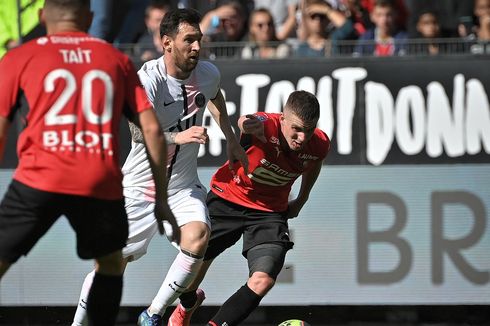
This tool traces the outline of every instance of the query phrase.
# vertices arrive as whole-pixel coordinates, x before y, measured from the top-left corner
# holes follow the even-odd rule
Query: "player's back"
[[[126,113],[129,117],[134,113],[137,101],[149,106],[145,95],[136,94],[133,88],[139,81],[128,58],[110,45],[103,41],[80,32],[51,35],[34,40],[8,53],[1,64],[2,71],[6,71],[6,77],[0,78],[2,88],[10,97],[9,109],[19,103],[20,98],[24,97],[29,108],[25,116],[26,128],[19,137],[18,146],[19,166],[14,176],[15,179],[41,190],[114,199],[122,197],[121,182],[122,177],[118,163],[118,134],[119,124],[125,101],[134,109]]]

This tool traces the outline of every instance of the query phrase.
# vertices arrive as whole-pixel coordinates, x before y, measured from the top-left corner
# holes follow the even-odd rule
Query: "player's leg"
[[[88,322],[87,317],[87,306],[88,296],[93,283],[94,277],[96,272],[96,268],[86,275],[82,287],[75,314],[73,319],[72,326],[80,326],[87,325]],[[123,258],[123,270],[125,270],[128,262],[127,258]]]
[[[283,245],[275,243],[265,243],[252,248],[247,253],[247,258],[249,266],[249,278],[243,286],[229,298],[225,302],[217,313],[210,320],[217,325],[221,325],[226,322],[229,326],[237,325],[248,317],[253,310],[259,305],[262,299],[275,284],[275,280],[282,268],[287,249]]]
[[[247,318],[250,314],[260,303],[262,299],[274,285],[276,278],[283,266],[286,253],[294,245],[289,240],[289,233],[286,219],[279,213],[273,213],[259,212],[252,210],[247,210],[245,213],[247,220],[247,226],[244,233],[244,243],[243,254],[247,259],[249,267],[249,278],[243,286],[229,298],[225,302],[217,313],[211,319],[208,325],[221,325],[225,323],[230,326],[237,325]]]
[[[77,196],[67,196],[65,207],[65,214],[77,235],[77,251],[80,258],[85,259],[95,259],[96,265],[92,283],[88,292],[86,303],[86,312],[89,325],[114,325],[119,308],[122,293],[124,264],[121,250],[125,245],[128,234],[128,222],[123,200],[106,200]]]
[[[133,192],[130,194],[127,193],[127,189],[125,189],[125,208],[127,215],[129,227],[129,234],[126,246],[122,249],[123,259],[123,268],[124,270],[128,262],[136,260],[143,256],[146,252],[151,240],[157,231],[157,227],[153,213],[154,211],[154,203],[141,199],[137,199],[138,195]],[[72,326],[78,326],[87,325],[87,304],[88,296],[95,274],[95,269],[85,277],[82,287],[77,307],[72,324]],[[142,192],[140,198],[144,198]]]
[[[0,280],[8,270],[21,256],[26,255],[34,246],[37,242],[49,229],[57,219],[61,215],[56,207],[56,202],[58,195],[37,190],[27,186],[13,179],[0,205]]]
[[[201,304],[204,296],[198,288],[214,258],[221,254],[225,250],[235,244],[241,237],[243,230],[243,223],[240,214],[236,209],[236,205],[223,200],[211,192],[208,192],[207,204],[211,218],[211,234],[206,252],[204,256],[204,261],[199,272],[194,280],[180,297],[180,303],[173,312],[169,319],[168,326],[186,326],[190,325],[191,317],[193,313]]]
[[[179,251],[174,261],[168,270],[167,274],[161,286],[147,311],[143,312],[141,318],[163,316],[167,307],[173,303],[191,283],[195,278],[198,273],[203,262],[203,258],[209,237],[210,231],[210,224],[208,216],[208,212],[205,202],[206,193],[200,185],[195,187],[183,190],[169,197],[169,205],[176,218],[181,231],[181,239]]]

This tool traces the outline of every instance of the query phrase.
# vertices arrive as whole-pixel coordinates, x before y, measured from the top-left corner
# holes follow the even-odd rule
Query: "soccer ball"
[[[278,326],[312,326],[306,322],[301,320],[296,320],[296,319],[294,320],[289,320],[281,322]]]

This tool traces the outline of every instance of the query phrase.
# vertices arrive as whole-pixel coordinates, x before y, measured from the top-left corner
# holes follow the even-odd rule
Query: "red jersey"
[[[0,116],[11,119],[21,100],[26,100],[29,110],[23,117],[26,127],[19,136],[17,143],[19,163],[13,178],[35,189],[51,192],[86,196],[103,199],[122,199],[122,175],[119,165],[119,126],[123,111],[130,120],[137,113],[152,108],[129,58],[104,41],[92,37],[82,32],[70,32],[38,38],[8,52],[0,62]]]
[[[265,211],[283,212],[287,210],[289,193],[295,180],[312,167],[312,162],[317,162],[325,158],[330,148],[330,140],[324,132],[316,128],[313,135],[301,151],[283,151],[280,143],[282,138],[280,120],[281,114],[273,114],[260,112],[255,114],[264,124],[264,134],[268,142],[264,143],[252,135],[241,135],[241,144],[249,142],[245,147],[249,162],[249,175],[245,175],[243,167],[237,162],[231,172],[227,163],[220,167],[213,176],[211,182],[211,189],[216,195],[233,203],[250,208]]]

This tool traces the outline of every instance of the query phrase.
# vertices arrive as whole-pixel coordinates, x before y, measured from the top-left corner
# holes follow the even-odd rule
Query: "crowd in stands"
[[[274,59],[298,57],[363,56],[387,56],[412,54],[423,55],[435,55],[445,53],[490,53],[490,0],[222,0],[91,0],[95,16],[90,33],[115,44],[139,61],[145,61],[162,55],[159,32],[159,23],[165,13],[172,8],[192,7],[202,14],[201,29],[204,35],[202,56],[213,59],[219,57],[250,59]],[[16,45],[15,38],[2,39],[4,50]]]

